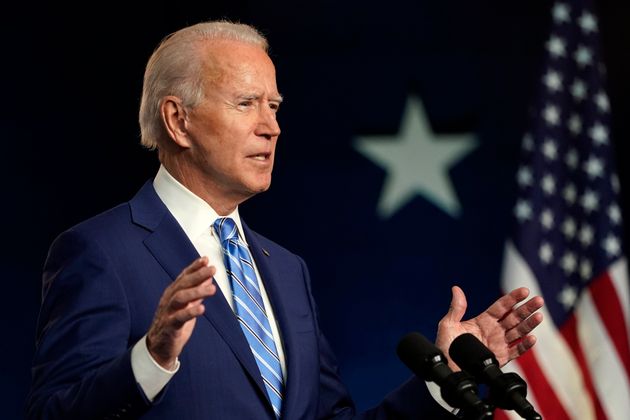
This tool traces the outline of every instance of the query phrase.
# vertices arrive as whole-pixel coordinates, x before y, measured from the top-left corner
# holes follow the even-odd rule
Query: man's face
[[[201,175],[203,188],[210,193],[218,195],[217,199],[233,201],[237,204],[257,193],[267,190],[270,186],[276,142],[281,131],[275,117],[282,99],[276,86],[274,65],[266,53],[259,47],[235,41],[222,41],[211,47],[215,60],[207,69],[208,76],[204,88],[206,99],[188,113],[188,132],[191,140],[190,161],[194,172]]]

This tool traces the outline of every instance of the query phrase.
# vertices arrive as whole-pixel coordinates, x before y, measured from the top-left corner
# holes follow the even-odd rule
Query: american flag
[[[622,223],[619,202],[619,182],[615,172],[610,130],[610,105],[605,89],[605,72],[599,48],[599,24],[593,4],[588,0],[555,2],[552,8],[552,20],[538,92],[532,108],[531,123],[522,143],[523,158],[517,172],[518,194],[514,208],[515,232],[506,245],[502,288],[506,291],[519,286],[528,286],[532,292],[545,297],[544,322],[535,332],[538,342],[534,349],[505,368],[520,373],[528,383],[528,397],[545,419],[630,419],[630,355],[629,346],[630,304],[627,263],[622,242]],[[516,418],[514,412],[497,412],[497,418]]]

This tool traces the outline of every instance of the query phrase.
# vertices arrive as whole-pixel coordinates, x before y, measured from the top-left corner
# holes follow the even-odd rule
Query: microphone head
[[[479,340],[473,335],[469,333],[465,333],[455,338],[449,349],[449,354],[452,360],[456,363],[463,369],[468,371],[472,374],[477,377],[482,374],[484,368],[491,364],[498,365],[495,355]]]
[[[488,384],[490,388],[490,401],[497,407],[508,410],[515,410],[523,419],[542,419],[530,403],[526,400],[527,390],[527,383],[515,373],[503,373],[495,356],[484,344],[471,334],[467,333],[459,336],[453,341],[449,349],[449,355],[460,367],[474,376],[479,382]]]
[[[429,340],[421,334],[416,332],[411,332],[404,336],[400,341],[397,347],[397,352],[398,356],[401,360],[410,370],[423,379],[429,381],[433,380],[432,367],[437,363],[445,363],[445,357],[441,351]]]

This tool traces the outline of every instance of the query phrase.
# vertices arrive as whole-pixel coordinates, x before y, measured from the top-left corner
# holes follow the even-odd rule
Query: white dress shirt
[[[200,256],[208,256],[209,264],[216,267],[214,279],[233,311],[234,309],[232,289],[227,276],[221,245],[217,234],[213,228],[213,223],[220,217],[212,207],[185,187],[169,174],[161,165],[153,183],[157,194],[177,221],[198,252]],[[179,360],[172,371],[162,368],[152,357],[147,348],[145,335],[133,348],[131,354],[131,364],[134,375],[148,399],[152,401],[155,397],[166,385],[179,368]],[[286,384],[286,365],[282,342],[277,323],[258,269],[254,263],[254,268],[260,283],[261,293],[276,345],[285,382]],[[246,243],[240,218],[238,208],[228,216],[232,218],[238,227],[240,240]]]
[[[220,217],[212,207],[185,187],[169,174],[162,165],[158,171],[153,184],[157,194],[180,225],[200,255],[208,257],[210,265],[214,265],[216,269],[214,280],[221,290],[232,310],[234,310],[231,286],[227,277],[221,246],[217,235],[213,228],[214,221]],[[135,377],[150,402],[164,388],[179,368],[179,360],[173,370],[167,370],[160,366],[151,356],[146,345],[146,335],[133,348],[131,354],[131,365]],[[271,326],[281,365],[285,382],[287,378],[285,358],[279,329],[262,280],[260,286],[263,300]],[[435,400],[447,410],[455,414],[458,410],[451,407],[441,398],[439,386],[432,382],[426,382],[428,389]],[[239,230],[239,238],[246,243],[240,218],[238,208],[228,216],[235,220]],[[259,281],[261,277],[254,262],[254,267]]]

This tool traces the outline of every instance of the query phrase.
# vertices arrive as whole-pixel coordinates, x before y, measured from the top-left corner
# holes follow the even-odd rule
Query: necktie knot
[[[215,220],[214,225],[215,230],[219,236],[219,241],[223,244],[228,241],[233,240],[238,240],[238,230],[237,226],[235,222],[232,218],[227,217],[225,218],[219,218]]]

